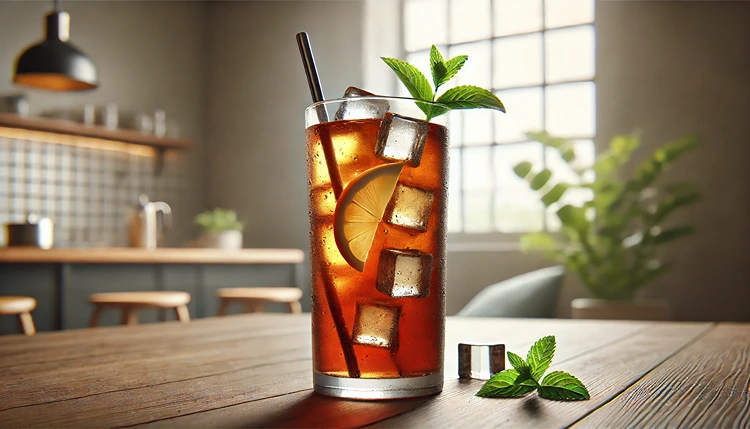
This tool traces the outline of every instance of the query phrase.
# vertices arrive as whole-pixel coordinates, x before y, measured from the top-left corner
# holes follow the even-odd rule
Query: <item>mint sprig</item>
[[[530,349],[525,360],[520,356],[509,351],[507,353],[509,361],[514,368],[497,373],[484,384],[476,395],[481,397],[502,398],[511,398],[523,396],[537,389],[539,396],[546,399],[564,401],[586,400],[590,398],[590,394],[582,382],[572,375],[562,371],[555,371],[550,373],[542,379],[543,375],[550,367],[556,348],[556,341],[554,336],[547,336],[534,343]]]
[[[404,61],[392,58],[380,57],[391,68],[416,101],[418,106],[426,115],[428,120],[441,115],[451,110],[462,109],[488,108],[505,112],[505,107],[498,97],[489,90],[470,85],[464,85],[452,88],[446,91],[440,96],[436,98],[438,89],[456,75],[461,69],[468,59],[467,55],[460,55],[446,61],[435,45],[433,45],[430,52],[430,67],[434,85],[434,90],[425,76],[414,66]],[[420,103],[419,101],[429,102],[431,103]]]

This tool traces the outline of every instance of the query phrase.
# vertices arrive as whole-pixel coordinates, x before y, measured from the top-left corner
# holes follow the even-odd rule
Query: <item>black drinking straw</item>
[[[326,298],[342,348],[349,376],[355,378],[359,378],[360,374],[352,340],[348,332],[341,307],[330,273],[325,269],[321,269],[319,273],[321,276]],[[309,85],[313,102],[324,101],[323,91],[315,64],[313,55],[308,36],[306,32],[299,32],[296,37]],[[326,128],[320,128],[319,133],[321,143],[335,198],[338,199],[342,191],[342,181],[337,166],[333,145]],[[325,106],[321,106],[317,111],[320,124],[328,121]]]

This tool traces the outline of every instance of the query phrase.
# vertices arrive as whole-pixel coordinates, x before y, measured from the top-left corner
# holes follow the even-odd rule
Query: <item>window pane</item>
[[[482,39],[491,37],[491,33],[490,0],[451,0],[450,19],[450,39],[452,43],[462,42]]]
[[[494,41],[494,87],[501,88],[524,85],[542,84],[542,38],[541,33],[499,39]]]
[[[506,35],[541,30],[542,24],[542,15],[541,0],[494,0],[494,32],[496,36]]]
[[[461,188],[462,167],[462,161],[461,150],[457,148],[450,150],[449,189],[453,195],[458,192]]]
[[[578,80],[589,79],[594,76],[594,26],[583,26],[546,32],[545,38],[546,70],[546,80],[550,82],[566,80]]]
[[[547,28],[557,27],[585,23],[594,22],[594,6],[595,0],[545,0],[545,24]]]
[[[462,148],[463,184],[463,188],[468,190],[485,189],[492,189],[491,164],[491,148],[487,146],[482,147]]]
[[[495,114],[495,138],[497,143],[514,142],[525,140],[525,132],[543,129],[543,96],[541,88],[530,88],[526,89],[509,90],[497,92],[498,96],[504,104],[507,112],[504,114]]]
[[[462,68],[460,72],[452,79],[459,85],[473,85],[485,88],[491,87],[491,42],[487,40],[481,42],[464,44],[453,46],[449,49],[449,57],[453,57],[459,55],[468,55],[469,59]]]
[[[496,191],[495,198],[495,228],[500,231],[507,232],[540,231],[543,227],[543,220],[544,208],[539,195],[530,189],[528,184],[513,172],[513,167],[520,162],[528,161],[534,165],[536,170],[541,169],[542,161],[542,145],[533,141],[527,143],[498,146],[494,147]]]
[[[462,145],[463,139],[463,112],[460,110],[454,110],[449,113],[450,135],[450,143],[451,147],[458,147]]]
[[[580,178],[573,169],[581,170],[590,168],[593,164],[595,155],[593,141],[589,140],[578,140],[573,142],[576,158],[571,165],[563,160],[558,150],[551,148],[546,148],[546,168],[550,169],[553,174],[550,180],[550,185],[562,182],[567,183],[576,184],[580,183]]]
[[[493,117],[502,115],[502,113],[486,109],[477,109],[465,111],[463,115],[464,141],[464,146],[482,144],[486,145],[492,143],[493,136],[492,133],[492,125]]]
[[[407,51],[413,51],[428,48],[433,44],[439,45],[447,43],[447,5],[446,0],[409,0],[405,2],[404,11],[404,37],[405,47]]]
[[[464,191],[464,212],[465,218],[464,231],[469,232],[488,232],[492,230],[491,214],[492,216],[491,198],[492,194],[491,191]]]
[[[448,217],[447,232],[460,232],[462,228],[461,194],[458,192],[449,191],[448,207],[448,211],[447,215]]]
[[[546,130],[553,135],[564,136],[592,136],[595,132],[595,88],[593,82],[578,83],[547,86],[546,92]]]

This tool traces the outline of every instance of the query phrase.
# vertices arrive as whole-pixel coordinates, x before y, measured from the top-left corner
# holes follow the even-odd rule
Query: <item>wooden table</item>
[[[30,337],[0,337],[0,427],[32,426],[271,427],[426,427],[431,428],[528,427],[533,428],[556,427],[750,427],[750,324],[730,324],[449,318],[446,360],[446,384],[443,393],[434,397],[382,402],[345,401],[312,394],[309,315],[279,315],[265,314],[206,319],[186,324],[170,323],[51,333]],[[524,353],[535,339],[551,333],[557,336],[558,347],[552,368],[570,371],[586,383],[592,395],[591,400],[570,403],[541,400],[532,395],[521,399],[487,399],[473,396],[483,382],[457,379],[456,345],[458,341],[503,341],[509,350]]]

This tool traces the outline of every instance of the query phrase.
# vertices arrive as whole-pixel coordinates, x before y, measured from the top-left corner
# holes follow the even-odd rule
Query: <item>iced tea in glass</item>
[[[306,138],[312,274],[312,325],[314,381],[315,391],[326,395],[362,399],[387,399],[430,395],[442,391],[445,312],[444,308],[446,221],[449,140],[446,114],[428,122],[414,100],[373,96],[350,87],[345,98],[316,103],[306,109]]]

